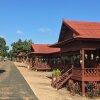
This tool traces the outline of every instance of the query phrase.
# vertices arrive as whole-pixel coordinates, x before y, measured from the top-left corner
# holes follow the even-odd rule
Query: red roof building
[[[17,54],[17,61],[19,62],[23,62],[23,59],[28,55],[26,53],[22,52],[21,52]]]
[[[89,85],[88,84],[91,80],[91,82],[95,81],[98,85],[100,81],[100,47],[100,22],[87,22],[75,21],[63,20],[59,37],[58,42],[51,45],[51,47],[57,47],[61,49],[61,56],[63,59],[65,63],[65,67],[68,67],[69,65],[69,69],[63,73],[60,80],[58,81],[57,82],[57,86],[54,86],[58,89],[62,87],[62,85],[70,79],[76,80],[78,83],[80,80],[82,88],[81,89],[82,95],[84,95],[89,91],[85,90],[85,85]],[[75,67],[70,67],[73,66]],[[65,76],[67,77],[64,77]]]
[[[20,54],[19,52],[17,56],[25,56],[27,54],[23,52],[20,52]]]
[[[60,52],[60,48],[56,48],[50,47],[50,44],[32,44],[31,49],[32,52],[28,54],[28,55],[31,60],[30,61],[31,65],[31,69],[38,70],[49,70],[53,67],[53,63],[50,63],[53,62],[53,58],[55,58],[59,57]],[[51,60],[52,58],[52,61]]]
[[[74,40],[83,39],[85,39],[92,40],[90,39],[95,40],[100,40],[100,22],[86,22],[74,21],[64,20],[62,24],[61,31],[59,37],[58,42],[52,45],[56,45],[61,44],[66,42],[66,43]]]
[[[31,49],[32,47],[32,53],[37,54],[49,54],[56,53],[60,52],[60,48],[54,48],[50,47],[50,44],[32,44]]]
[[[80,90],[83,96],[88,92],[85,87],[91,82],[92,86],[94,83],[93,84],[94,80],[96,84],[100,86],[100,22],[87,22],[75,21],[63,20],[59,37],[58,42],[51,45],[49,44],[32,44],[31,48],[32,52],[28,54],[29,62],[32,69],[37,70],[50,70],[50,69],[55,67],[60,68],[62,65],[63,70],[59,79],[60,80],[53,81],[53,77],[52,80],[52,86],[57,88],[58,89],[62,87],[62,85],[70,79],[74,80],[78,83],[81,84],[81,90]],[[95,88],[97,88],[96,86]],[[57,77],[56,78],[57,80]]]
[[[63,23],[70,28],[72,28],[73,31],[75,31],[74,38],[91,38],[96,39],[94,38],[98,39],[96,38],[100,39],[100,22],[86,22],[74,21],[70,21],[64,20]]]

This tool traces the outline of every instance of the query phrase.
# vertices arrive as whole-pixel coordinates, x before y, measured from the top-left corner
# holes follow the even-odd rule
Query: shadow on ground
[[[52,77],[50,76],[46,76],[47,78],[52,79]]]
[[[0,70],[0,74],[6,72],[6,70]]]

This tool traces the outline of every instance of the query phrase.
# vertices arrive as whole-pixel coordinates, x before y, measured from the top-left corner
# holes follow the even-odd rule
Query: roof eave
[[[63,20],[63,23],[73,31],[77,34],[75,35],[80,35],[79,32],[78,32],[72,27],[68,24],[66,20]]]

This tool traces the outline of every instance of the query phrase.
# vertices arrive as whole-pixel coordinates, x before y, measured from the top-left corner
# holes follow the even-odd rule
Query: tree
[[[9,49],[7,45],[6,47],[6,42],[4,38],[0,37],[0,56],[4,57],[7,56],[7,50]]]
[[[29,41],[26,40],[24,41],[23,42],[23,52],[27,53],[30,52],[31,52],[31,50],[32,40],[27,40]]]
[[[18,41],[11,44],[12,48],[11,53],[14,57],[15,56],[19,53],[22,52],[26,53],[31,52],[31,50],[32,40],[26,40],[22,41],[20,38]]]

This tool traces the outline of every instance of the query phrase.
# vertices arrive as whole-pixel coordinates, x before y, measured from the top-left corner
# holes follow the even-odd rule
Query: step
[[[58,83],[58,88],[56,89],[58,89],[69,79],[72,75],[71,73],[67,78],[62,81],[63,82]]]

